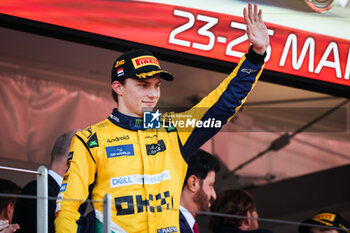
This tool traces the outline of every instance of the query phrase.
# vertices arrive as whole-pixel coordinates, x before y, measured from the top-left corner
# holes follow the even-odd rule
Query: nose
[[[155,98],[153,99],[159,98],[160,94],[160,92],[159,88],[155,87],[153,87],[149,90],[148,95],[150,98]]]
[[[217,196],[214,188],[212,194],[212,199],[215,200],[216,200]]]

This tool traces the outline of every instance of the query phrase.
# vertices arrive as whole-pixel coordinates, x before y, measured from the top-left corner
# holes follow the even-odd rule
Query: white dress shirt
[[[59,186],[61,186],[62,182],[63,182],[63,178],[54,171],[50,169],[48,172],[48,174],[52,176]]]
[[[195,221],[194,217],[193,216],[187,209],[180,205],[180,208],[179,208],[181,212],[184,216],[186,220],[190,227],[191,227],[193,233],[193,228]]]

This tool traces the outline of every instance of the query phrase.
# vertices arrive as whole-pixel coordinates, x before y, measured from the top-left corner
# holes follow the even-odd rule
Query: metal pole
[[[48,174],[47,169],[45,166],[41,166],[37,169],[40,174],[37,175],[37,233],[48,233]]]
[[[10,167],[0,166],[0,170],[5,170],[14,171],[26,173],[39,174],[41,174],[37,171],[35,171],[24,169],[14,168]]]
[[[112,202],[112,198],[110,194],[106,194],[104,197],[103,206],[103,233],[111,233],[111,218]]]

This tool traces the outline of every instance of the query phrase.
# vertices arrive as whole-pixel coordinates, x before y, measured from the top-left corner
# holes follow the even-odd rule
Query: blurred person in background
[[[330,211],[320,211],[311,219],[307,219],[302,222],[302,223],[299,227],[299,233],[350,233],[350,225],[340,214]],[[310,224],[317,225],[319,226],[314,226],[302,225],[304,224]],[[338,229],[332,229],[332,227],[336,228]]]
[[[57,197],[65,172],[67,169],[67,162],[70,158],[69,149],[74,134],[79,130],[75,129],[67,132],[61,135],[56,139],[55,143],[51,152],[51,157],[50,168],[48,171],[48,197]],[[14,214],[14,221],[19,224],[21,228],[17,232],[30,233],[37,233],[37,204],[36,199],[18,198]],[[55,233],[54,221],[55,217],[56,201],[54,200],[48,200],[48,233]],[[37,180],[33,180],[23,187],[21,194],[26,195],[37,195]]]
[[[258,213],[256,207],[253,197],[250,193],[244,190],[240,189],[230,189],[218,195],[217,200],[213,204],[211,210],[212,212],[217,213],[240,216],[243,218],[220,217],[218,216],[210,216],[209,223],[209,228],[215,233],[273,233],[269,230],[259,229],[258,217]]]
[[[19,225],[17,224],[11,224],[12,222],[13,214],[16,203],[17,198],[13,197],[0,196],[0,233],[9,233],[17,231],[19,229]],[[0,179],[0,193],[3,194],[18,194],[21,192],[21,188],[18,185],[11,181],[6,179]]]

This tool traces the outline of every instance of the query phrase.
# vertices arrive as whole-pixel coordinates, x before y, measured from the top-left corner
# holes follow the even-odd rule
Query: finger
[[[262,15],[262,10],[259,10],[258,17],[259,17],[259,21],[262,22],[263,22]]]
[[[244,8],[243,12],[244,18],[244,20],[247,25],[250,24],[251,24],[251,23],[248,16],[247,10],[248,9]]]
[[[20,229],[19,225],[17,224],[11,224],[11,226],[14,227],[12,228],[17,230]]]
[[[254,18],[254,22],[258,22],[258,8],[256,4],[254,4],[254,12],[253,16]]]
[[[248,16],[250,20],[251,24],[252,23],[254,22],[252,6],[251,2],[249,2],[248,7]]]
[[[251,41],[252,36],[251,32],[250,27],[247,27],[246,34],[247,32],[248,40]]]
[[[8,220],[3,221],[2,219],[0,222],[0,230],[1,230],[9,226],[9,224]]]
[[[17,224],[12,224],[8,227],[10,228],[5,229],[8,230],[4,232],[7,232],[12,233],[17,231],[19,229],[19,225]]]

